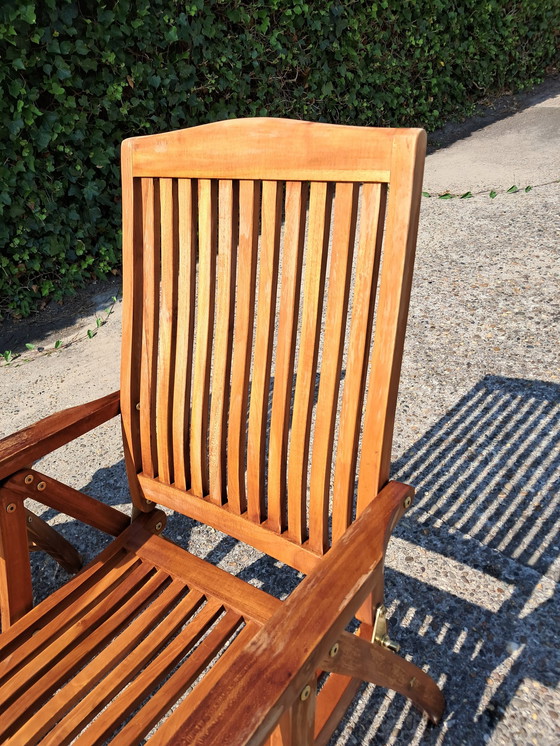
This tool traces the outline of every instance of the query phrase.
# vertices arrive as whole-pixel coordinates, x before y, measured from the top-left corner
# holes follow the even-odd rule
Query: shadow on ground
[[[394,476],[417,487],[415,505],[393,533],[400,557],[389,565],[386,575],[387,601],[395,622],[392,632],[419,665],[427,664],[430,674],[443,685],[447,703],[445,727],[432,728],[402,698],[368,687],[354,703],[354,722],[341,729],[355,743],[435,743],[479,745],[487,743],[521,688],[529,681],[538,689],[559,684],[558,636],[560,605],[554,589],[558,573],[558,545],[560,464],[560,386],[539,381],[486,376],[394,464]],[[544,708],[538,717],[558,717]]]

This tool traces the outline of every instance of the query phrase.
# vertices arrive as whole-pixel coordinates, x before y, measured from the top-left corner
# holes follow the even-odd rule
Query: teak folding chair
[[[326,744],[363,679],[399,691],[437,723],[443,708],[442,694],[428,674],[398,655],[388,637],[383,602],[383,560],[390,533],[412,500],[413,488],[389,480],[391,442],[416,239],[425,146],[423,130],[363,128],[264,118],[221,122],[170,133],[129,139],[122,148],[124,285],[121,391],[92,403],[60,412],[0,443],[1,608],[0,741],[13,744],[136,743],[148,736],[153,744]],[[117,536],[106,550],[63,587],[32,609],[24,501],[29,496]],[[31,469],[32,461],[121,413],[125,458],[135,517],[130,524],[121,513]],[[156,506],[171,508],[255,547],[307,575],[283,602],[160,537],[166,516]]]

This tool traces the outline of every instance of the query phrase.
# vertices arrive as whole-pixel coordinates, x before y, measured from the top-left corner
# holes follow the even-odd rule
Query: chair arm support
[[[30,426],[0,440],[0,481],[8,477],[15,472],[110,419],[120,413],[120,392],[118,391],[88,403],[72,407],[49,416]]]
[[[374,585],[381,567],[389,535],[405,509],[404,501],[414,493],[412,487],[391,481],[386,485],[323,559],[239,653],[227,669],[219,671],[219,677],[212,689],[212,697],[204,699],[189,713],[179,708],[156,736],[155,743],[194,744],[224,743],[231,744],[262,744],[275,726],[283,712],[293,703]]]

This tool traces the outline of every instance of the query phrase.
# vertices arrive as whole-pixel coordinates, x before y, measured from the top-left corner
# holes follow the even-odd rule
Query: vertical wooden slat
[[[157,452],[155,407],[156,399],[158,328],[160,280],[160,236],[159,211],[155,209],[155,204],[158,199],[159,187],[157,181],[147,178],[142,178],[143,250],[144,259],[143,268],[143,315],[140,384],[140,427],[142,462],[143,471],[149,476],[157,477]]]
[[[307,250],[300,340],[288,465],[288,535],[295,540],[302,543],[306,536],[306,506],[307,472],[310,430],[321,322],[322,305],[330,226],[332,191],[331,186],[324,182],[311,183],[308,224],[308,246]]]
[[[289,425],[300,289],[305,232],[306,209],[309,189],[307,183],[289,181],[286,185],[285,230],[283,247],[280,309],[278,327],[278,337],[274,375],[274,386],[270,430],[268,477],[268,527],[280,533],[285,527],[287,486],[286,481],[286,469]]]
[[[251,356],[255,295],[258,237],[260,193],[260,182],[244,181],[239,183],[239,237],[235,325],[234,330],[227,451],[228,487],[228,506],[238,515],[246,510],[245,469],[246,427],[249,376]]]
[[[359,471],[357,513],[360,514],[388,480],[396,403],[411,285],[419,214],[426,134],[422,132],[411,135],[395,136],[393,143],[390,190],[384,251],[368,397],[364,422],[363,441],[368,446],[362,450]]]
[[[140,401],[140,357],[142,341],[143,279],[143,236],[142,191],[140,178],[133,179],[132,142],[128,140],[122,145],[122,240],[123,262],[123,307],[121,356],[120,395],[124,454],[131,495],[135,507],[141,509],[147,507],[142,495],[136,476],[142,469],[142,458],[140,432],[140,413],[136,406]]]
[[[334,223],[329,278],[329,284],[318,401],[317,405],[311,468],[310,491],[309,540],[311,549],[321,553],[328,548],[328,521],[331,463],[342,359],[344,344],[355,235],[359,189],[357,184],[341,183],[336,186],[334,206]]]
[[[195,304],[196,229],[196,183],[189,179],[178,179],[178,222],[179,244],[178,295],[175,372],[173,396],[173,458],[175,485],[181,489],[186,489],[190,484],[190,467],[188,454],[190,414],[190,402]]]
[[[252,377],[248,433],[247,464],[247,507],[248,517],[255,522],[260,522],[263,516],[264,502],[264,471],[266,430],[268,407],[271,358],[272,354],[278,271],[279,245],[281,222],[282,187],[276,182],[264,181],[262,187],[262,217],[257,319],[256,324],[253,373]]]
[[[122,241],[123,263],[123,309],[120,394],[124,436],[136,469],[141,470],[141,459],[140,440],[138,435],[139,413],[136,407],[140,397],[139,368],[134,357],[141,344],[142,286],[142,197],[140,180],[132,178],[132,158],[130,146],[124,144],[122,151]]]
[[[387,188],[384,184],[364,184],[362,190],[359,233],[353,301],[345,377],[343,389],[334,480],[332,518],[332,541],[336,541],[350,524],[360,426],[367,371],[367,367],[383,234]]]
[[[214,309],[215,264],[216,254],[216,219],[217,193],[216,182],[202,178],[199,182],[199,199],[198,203],[199,223],[198,290],[195,359],[194,364],[191,424],[191,451],[190,455],[191,471],[191,487],[194,493],[200,497],[208,493],[208,469],[207,446],[208,424],[208,407]]]
[[[219,213],[216,304],[216,319],[214,335],[214,352],[210,422],[209,453],[210,477],[210,500],[218,504],[225,502],[226,494],[226,427],[229,396],[229,380],[231,356],[231,337],[233,326],[233,303],[235,288],[235,274],[237,241],[236,232],[237,209],[235,204],[237,191],[232,181],[219,181]]]
[[[177,209],[176,184],[172,179],[160,178],[159,201],[161,228],[161,295],[159,319],[159,350],[156,407],[156,430],[157,440],[158,474],[161,479],[170,485],[173,480],[173,455],[172,451],[173,433],[172,429],[173,409],[173,386],[175,363],[175,350],[177,311],[178,238],[176,221]]]

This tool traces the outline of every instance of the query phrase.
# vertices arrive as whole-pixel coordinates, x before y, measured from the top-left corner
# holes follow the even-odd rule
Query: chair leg
[[[275,729],[267,739],[266,746],[313,746],[316,742],[314,737],[317,696],[317,679],[315,675],[307,684],[289,710],[284,713]]]
[[[443,712],[445,701],[442,693],[432,678],[418,667],[385,647],[370,642],[358,636],[345,632],[339,638],[339,651],[334,659],[326,655],[321,664],[324,670],[351,676],[395,691],[405,696],[419,709],[426,713],[434,723],[439,722]]]
[[[70,574],[74,574],[80,570],[83,564],[81,556],[71,543],[66,540],[54,529],[51,526],[29,510],[25,509],[28,538],[30,543],[29,551],[42,550],[47,553]]]
[[[0,488],[0,619],[2,631],[6,630],[16,621],[32,608],[33,602],[25,512],[22,500],[10,494],[8,490]]]

